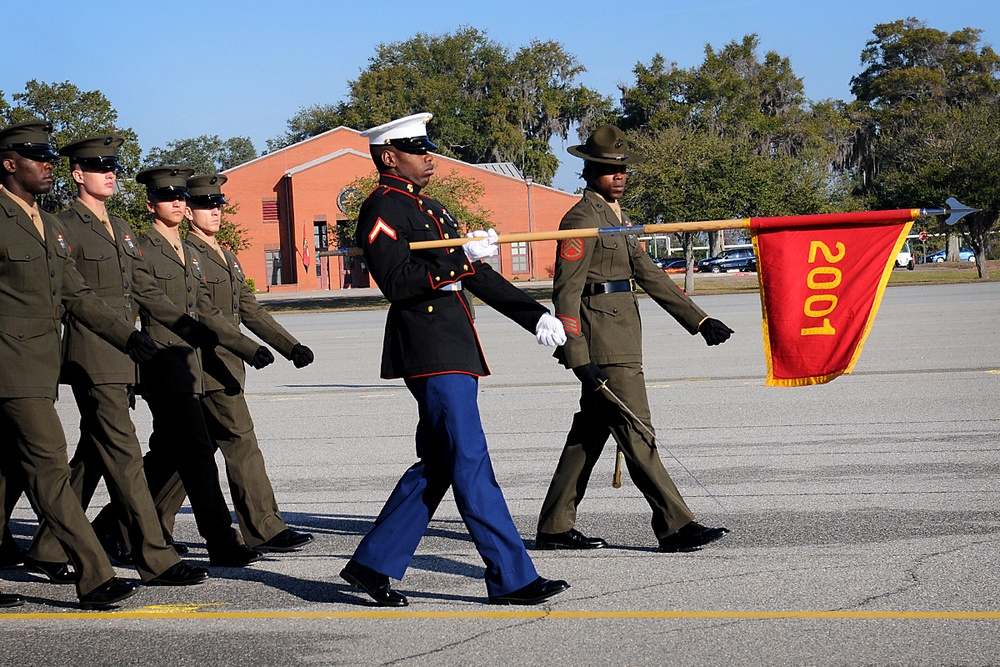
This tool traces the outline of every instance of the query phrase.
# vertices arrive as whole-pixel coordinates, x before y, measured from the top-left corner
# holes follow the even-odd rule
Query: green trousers
[[[669,536],[694,519],[693,515],[664,466],[651,440],[652,427],[643,371],[640,364],[601,366],[609,378],[607,386],[641,421],[649,432],[636,425],[633,419],[602,391],[583,389],[580,401],[580,410],[574,415],[572,425],[540,512],[537,531],[544,533],[560,533],[572,529],[575,525],[578,507],[584,497],[591,474],[610,435],[623,453],[629,475],[652,509],[652,529],[658,540]]]
[[[115,572],[93,530],[77,496],[70,485],[70,472],[65,435],[53,400],[49,398],[0,398],[0,429],[5,435],[2,441],[5,448],[14,447],[15,451],[3,451],[3,457],[17,456],[25,475],[26,490],[31,506],[40,519],[48,524],[56,540],[60,543],[78,575],[76,585],[79,596],[88,593],[115,577]],[[8,515],[6,506],[1,514]]]
[[[264,458],[255,435],[253,422],[243,393],[229,393],[220,390],[208,392],[202,397],[201,402],[210,436],[223,455],[233,504],[244,541],[249,547],[256,547],[287,529],[287,525],[280,515],[273,488],[265,468]],[[175,475],[170,485],[160,495],[157,506],[165,533],[169,535],[173,532],[174,520],[184,501],[186,492],[179,476]]]
[[[120,514],[119,518],[128,536],[135,565],[143,581],[148,581],[179,562],[176,551],[165,543],[144,471],[142,452],[129,411],[128,387],[124,384],[106,384],[88,387],[73,385],[74,396],[81,414],[80,439],[71,464],[71,486],[86,509],[100,480],[104,478]],[[67,558],[48,522],[42,520],[28,555],[42,561],[61,562]]]

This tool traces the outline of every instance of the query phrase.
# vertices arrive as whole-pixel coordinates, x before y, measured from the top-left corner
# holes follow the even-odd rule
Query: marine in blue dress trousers
[[[380,178],[379,185],[361,206],[356,243],[363,249],[370,271],[391,304],[387,316],[381,370],[382,378],[403,378],[418,405],[416,449],[418,460],[404,473],[370,530],[340,575],[350,583],[364,590],[381,606],[405,606],[407,598],[390,587],[389,577],[401,580],[437,507],[449,487],[453,488],[456,505],[486,566],[485,579],[491,604],[537,604],[568,588],[568,583],[539,577],[511,517],[493,471],[477,405],[478,378],[490,374],[474,326],[466,290],[528,330],[535,332],[539,343],[554,346],[566,342],[561,323],[539,304],[479,260],[497,253],[495,231],[475,233],[480,238],[459,248],[410,251],[409,242],[455,238],[461,234],[458,223],[439,202],[419,194],[434,172],[433,156],[427,151],[437,149],[425,133],[430,114],[422,112],[365,131]]]

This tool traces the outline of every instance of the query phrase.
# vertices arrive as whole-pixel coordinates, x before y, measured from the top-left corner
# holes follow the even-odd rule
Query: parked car
[[[943,249],[939,251],[927,256],[924,261],[927,263],[940,263],[946,261],[947,255],[947,249]],[[959,252],[959,257],[960,261],[975,261],[975,255],[973,251],[967,248],[961,248]]]
[[[713,257],[698,261],[695,271],[717,273],[732,270],[752,271],[756,270],[756,259],[752,248],[735,248],[724,251]]]
[[[686,261],[682,258],[678,259],[655,259],[653,260],[655,264],[669,274],[674,273],[681,273],[685,272],[686,266]]]
[[[904,244],[900,250],[896,258],[895,267],[904,267],[910,270],[914,270],[915,266],[915,261],[910,246],[909,241],[904,241]]]

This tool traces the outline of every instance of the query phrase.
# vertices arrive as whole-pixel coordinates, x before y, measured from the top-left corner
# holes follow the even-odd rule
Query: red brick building
[[[341,205],[345,189],[354,179],[375,173],[367,142],[356,130],[340,127],[227,170],[224,194],[239,210],[230,218],[246,231],[252,245],[238,255],[248,277],[253,279],[258,291],[297,291],[370,286],[363,259],[338,256],[317,257],[317,250],[338,250],[333,242],[338,223],[348,221]],[[460,177],[477,181],[485,190],[477,205],[490,212],[493,225],[500,234],[557,229],[561,218],[579,196],[524,180],[511,165],[475,165],[436,155],[437,175],[444,175],[454,170]],[[492,265],[510,280],[548,279],[553,276],[556,241],[503,245]]]

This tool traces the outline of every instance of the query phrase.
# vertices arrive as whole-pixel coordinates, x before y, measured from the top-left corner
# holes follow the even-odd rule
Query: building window
[[[282,263],[280,250],[265,250],[265,266],[267,281],[267,285],[278,285],[282,284],[281,273]]]
[[[346,233],[347,226],[351,221],[339,220],[337,222],[335,243],[338,249],[346,249],[354,246],[354,238]]]
[[[316,250],[316,256],[314,262],[315,275],[322,278],[324,258],[319,257],[319,252],[328,250],[328,231],[327,222],[324,215],[322,219],[318,218],[314,218],[314,247]]]
[[[279,222],[278,204],[277,198],[264,198],[262,201],[262,218],[264,223],[275,223]]]
[[[328,250],[328,230],[327,223],[324,219],[320,221],[314,221],[314,246],[317,251],[322,250]]]
[[[510,244],[512,260],[512,272],[517,273],[529,271],[528,258],[528,242],[517,242]]]

